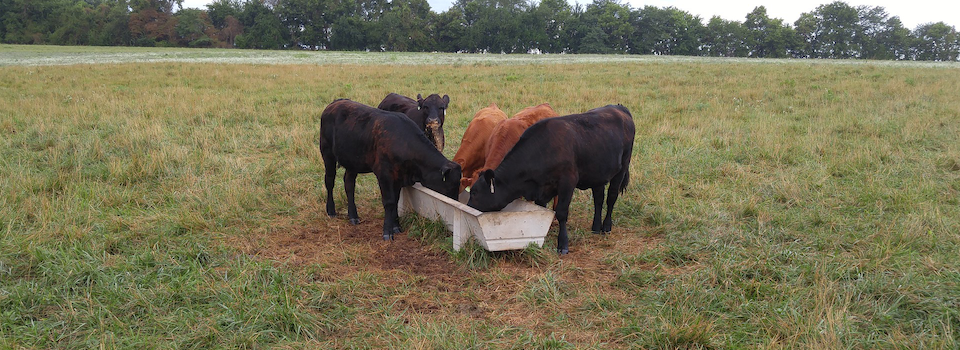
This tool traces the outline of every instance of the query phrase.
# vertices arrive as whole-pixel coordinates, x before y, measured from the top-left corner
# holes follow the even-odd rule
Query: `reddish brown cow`
[[[509,119],[502,122],[495,127],[487,143],[487,151],[485,157],[485,163],[481,169],[495,169],[501,162],[506,154],[516,143],[525,130],[538,121],[544,119],[559,116],[547,102],[541,105],[528,107],[519,112]]]
[[[468,205],[484,212],[500,210],[515,199],[522,197],[542,205],[556,196],[555,203],[556,218],[559,224],[557,247],[558,253],[565,254],[569,251],[567,224],[569,209],[575,189],[592,189],[595,208],[592,229],[595,233],[609,233],[612,229],[612,210],[619,196],[629,183],[629,171],[635,135],[635,127],[631,113],[623,105],[609,105],[582,113],[543,120],[528,128],[496,169],[489,169],[481,172],[472,188]],[[606,217],[602,216],[605,187],[608,192],[606,198]]]
[[[477,174],[483,165],[487,150],[487,143],[496,125],[506,120],[507,116],[495,103],[478,111],[468,126],[464,134],[459,148],[453,159],[453,161],[461,165],[463,176],[460,183],[460,192],[472,184]]]

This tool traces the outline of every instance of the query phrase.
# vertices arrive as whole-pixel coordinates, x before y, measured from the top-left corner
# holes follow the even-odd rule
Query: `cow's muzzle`
[[[439,122],[435,121],[431,121],[426,124],[426,130],[428,139],[430,139],[438,150],[443,151],[445,145],[445,141],[444,134],[442,127]]]

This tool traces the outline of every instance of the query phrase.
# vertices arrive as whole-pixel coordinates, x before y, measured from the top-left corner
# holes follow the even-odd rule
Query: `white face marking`
[[[491,181],[490,188],[490,192],[492,195],[495,191],[494,190],[494,183],[495,182]]]

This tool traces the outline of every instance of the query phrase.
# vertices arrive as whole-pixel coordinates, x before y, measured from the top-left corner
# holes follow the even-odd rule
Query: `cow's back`
[[[492,104],[482,109],[477,112],[464,133],[460,146],[453,160],[462,166],[464,179],[472,179],[484,164],[489,138],[496,126],[506,120],[506,115],[496,104]],[[468,183],[464,183],[463,186],[468,186]]]
[[[539,105],[525,108],[513,116],[511,119],[517,119],[523,121],[527,127],[543,119],[559,116],[547,102]]]
[[[511,164],[536,163],[546,174],[556,174],[576,172],[578,179],[578,188],[589,188],[607,182],[625,166],[629,165],[635,131],[632,117],[624,107],[611,105],[591,110],[585,113],[545,119],[533,125],[525,131],[514,147],[517,152],[510,152],[502,162]],[[545,153],[544,149],[551,150]]]
[[[430,143],[416,125],[405,116],[397,112],[386,111],[368,106],[349,100],[337,100],[326,108],[321,115],[321,150],[326,149],[333,152],[339,164],[345,168],[360,173],[371,172],[379,157],[390,156],[397,153],[407,153],[414,149],[421,149]]]
[[[422,128],[424,122],[422,116],[420,116],[418,103],[411,98],[395,93],[389,93],[380,103],[377,108],[383,110],[398,112],[403,113],[413,120],[418,126]]]
[[[495,169],[501,162],[506,154],[512,149],[526,129],[541,120],[558,116],[548,103],[535,106],[527,107],[522,110],[509,119],[502,122],[494,128],[488,141],[487,150],[483,169]]]

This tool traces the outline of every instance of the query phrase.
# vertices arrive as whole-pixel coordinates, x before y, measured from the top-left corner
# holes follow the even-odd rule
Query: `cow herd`
[[[455,200],[463,190],[471,192],[468,205],[481,211],[497,211],[521,197],[543,206],[552,199],[559,224],[557,252],[565,255],[569,250],[566,223],[574,189],[592,189],[595,207],[592,229],[593,233],[609,233],[612,227],[612,211],[619,195],[627,187],[635,130],[631,113],[623,105],[610,105],[571,115],[560,116],[547,104],[528,107],[509,118],[495,103],[478,111],[468,126],[453,161],[447,159],[441,152],[444,147],[443,123],[450,100],[447,95],[417,96],[417,101],[392,92],[375,108],[346,99],[339,99],[328,105],[321,114],[320,149],[325,168],[326,210],[331,217],[337,216],[332,194],[338,165],[345,169],[343,181],[347,199],[348,220],[352,225],[360,222],[354,199],[357,174],[373,172],[378,180],[384,212],[383,239],[389,240],[402,231],[398,218],[398,203],[401,188],[419,182],[424,186]],[[607,209],[606,216],[601,219],[605,192]]]

